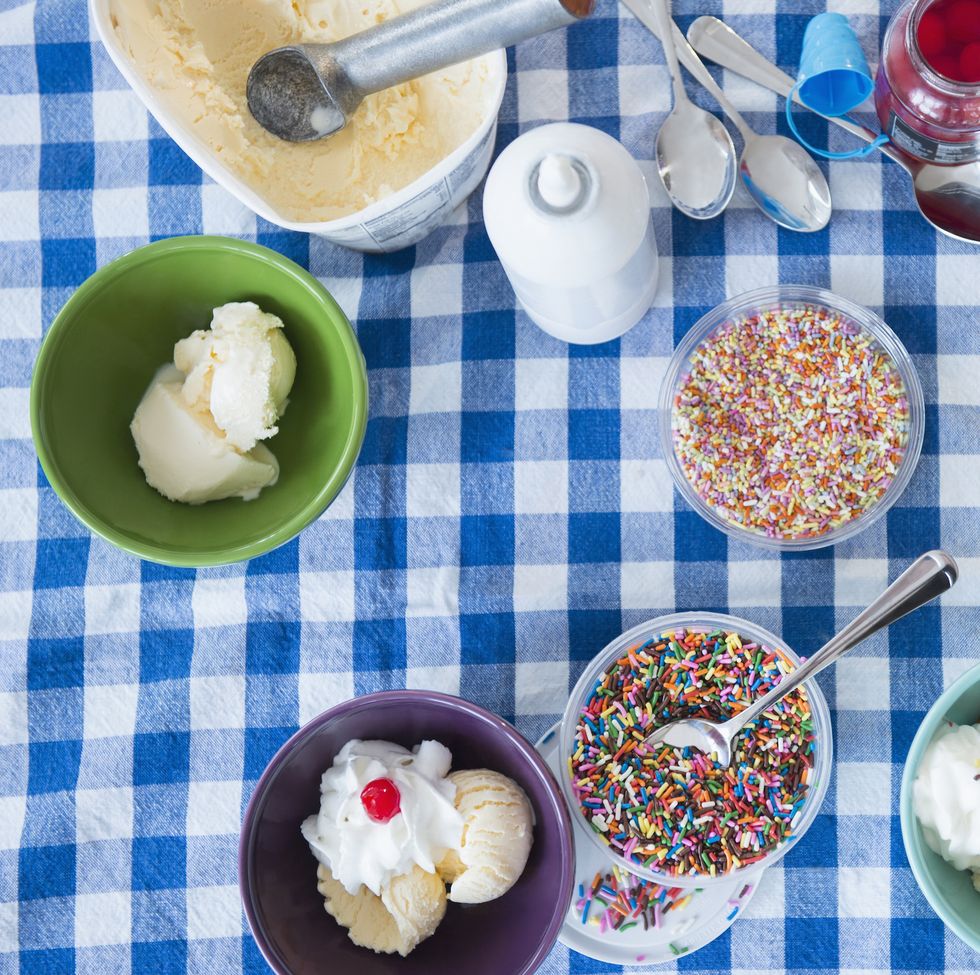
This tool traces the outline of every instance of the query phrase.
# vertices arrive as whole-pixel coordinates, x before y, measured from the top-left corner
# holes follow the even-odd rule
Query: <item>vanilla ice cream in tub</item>
[[[248,111],[244,93],[248,70],[260,55],[276,47],[303,42],[332,42],[425,4],[423,0],[89,0],[93,21],[114,63],[166,132],[209,176],[264,219],[288,229],[318,234],[336,243],[363,251],[391,252],[415,243],[444,221],[484,178],[493,153],[497,116],[506,84],[506,56],[501,50],[367,97],[346,129],[327,139],[306,143],[285,143],[261,128]]]

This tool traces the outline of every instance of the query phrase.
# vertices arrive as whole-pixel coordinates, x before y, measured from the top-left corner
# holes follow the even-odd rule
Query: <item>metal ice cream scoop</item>
[[[732,741],[744,727],[809,678],[819,672],[875,633],[949,590],[958,579],[958,567],[952,556],[942,550],[933,550],[921,556],[857,617],[811,657],[783,677],[774,688],[733,717],[723,723],[697,718],[682,719],[663,725],[642,741],[642,745],[652,747],[663,744],[680,749],[692,747],[706,754],[714,754],[719,765],[727,766],[731,763]]]
[[[590,15],[596,0],[439,0],[332,44],[297,44],[267,52],[252,66],[247,83],[247,101],[252,115],[264,128],[282,139],[296,142],[316,140],[342,130],[366,95],[569,24]]]

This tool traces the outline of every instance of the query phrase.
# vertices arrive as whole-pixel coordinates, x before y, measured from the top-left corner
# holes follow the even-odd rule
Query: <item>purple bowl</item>
[[[429,691],[391,691],[350,700],[322,714],[300,729],[276,754],[258,782],[245,814],[239,847],[239,881],[245,912],[259,949],[278,975],[320,975],[324,972],[356,972],[360,975],[503,975],[528,975],[538,969],[555,942],[574,889],[574,858],[570,817],[556,781],[534,748],[509,723],[465,700]],[[340,926],[326,912],[316,886],[316,862],[300,833],[300,823],[319,808],[319,780],[341,747],[352,738],[389,740],[409,748],[424,739],[436,739],[452,750],[454,770],[484,767],[506,774],[520,784],[531,800],[536,822],[530,859],[520,879],[505,896],[485,904],[469,906],[451,904],[437,932],[407,956],[380,955],[354,945]]]

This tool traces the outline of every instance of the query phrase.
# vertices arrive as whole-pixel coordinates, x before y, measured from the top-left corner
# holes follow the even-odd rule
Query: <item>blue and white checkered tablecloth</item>
[[[664,281],[653,312],[622,340],[594,348],[570,348],[544,335],[520,312],[484,233],[478,193],[452,223],[411,251],[368,258],[265,224],[204,177],[148,116],[93,35],[83,0],[0,1],[0,974],[267,972],[243,923],[236,883],[236,843],[242,807],[270,755],[301,722],[351,695],[408,685],[456,692],[504,715],[532,740],[555,721],[584,662],[628,625],[676,609],[730,610],[772,629],[803,654],[811,652],[922,550],[944,544],[960,559],[963,580],[950,596],[894,626],[819,678],[835,714],[836,769],[824,809],[804,841],[767,874],[747,915],[713,945],[675,964],[688,972],[974,972],[979,957],[946,932],[917,889],[903,852],[896,807],[904,756],[923,712],[980,650],[980,254],[934,233],[918,216],[904,172],[879,158],[828,165],[836,210],[829,229],[809,237],[778,231],[740,193],[723,219],[696,224],[671,211],[651,167],[654,137],[671,99],[660,48],[613,0],[602,0],[594,21],[527,43],[509,54],[511,75],[501,117],[500,146],[541,121],[572,119],[599,126],[622,140],[650,174]],[[46,484],[30,441],[27,387],[43,331],[67,297],[98,266],[154,238],[205,231],[256,239],[311,267],[355,322],[368,364],[372,408],[356,474],[332,508],[296,541],[246,565],[194,572],[139,563],[80,528]],[[884,522],[833,550],[783,558],[730,540],[704,524],[673,492],[662,458],[655,415],[658,385],[675,342],[703,312],[733,293],[779,281],[827,286],[882,313],[912,352],[928,401],[925,452],[910,488]],[[828,6],[821,0],[675,0],[682,27],[697,13],[716,13],[792,72],[807,19]],[[728,75],[725,88],[759,130],[783,129],[775,97]],[[897,0],[838,0],[872,53]],[[557,946],[542,971],[580,975],[616,971]]]

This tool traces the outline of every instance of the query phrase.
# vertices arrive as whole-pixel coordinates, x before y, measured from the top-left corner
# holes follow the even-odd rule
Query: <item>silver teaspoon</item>
[[[642,745],[652,747],[663,744],[676,748],[693,747],[706,754],[714,754],[719,765],[727,766],[731,763],[732,741],[744,727],[805,681],[819,672],[875,633],[947,591],[955,584],[959,570],[952,556],[942,550],[933,550],[921,556],[876,599],[845,628],[796,669],[785,675],[772,690],[723,724],[696,718],[679,720],[660,727],[643,741]]]
[[[880,146],[881,151],[905,170],[913,180],[913,190],[917,205],[924,218],[941,233],[967,243],[980,243],[980,162],[951,165],[936,165],[909,157],[889,143]],[[702,16],[693,22],[688,32],[688,40],[699,54],[781,96],[788,97],[795,84],[792,78],[777,67],[722,21],[712,16]],[[878,133],[846,117],[826,119],[870,144],[877,138]]]
[[[656,144],[656,159],[660,178],[673,205],[684,214],[695,219],[708,219],[718,216],[730,202],[736,183],[736,150],[730,135],[724,125],[713,115],[693,104],[687,96],[681,76],[666,0],[650,0],[653,15],[658,25],[674,95],[674,108],[658,132]]]
[[[820,231],[828,224],[832,211],[831,195],[828,184],[817,164],[799,144],[783,136],[775,135],[761,136],[754,132],[718,86],[697,54],[677,27],[671,23],[678,59],[699,83],[708,90],[738,129],[744,141],[739,169],[742,181],[756,205],[772,220],[786,229],[802,232]],[[624,5],[656,36],[660,37],[660,31],[649,0],[623,0]]]

